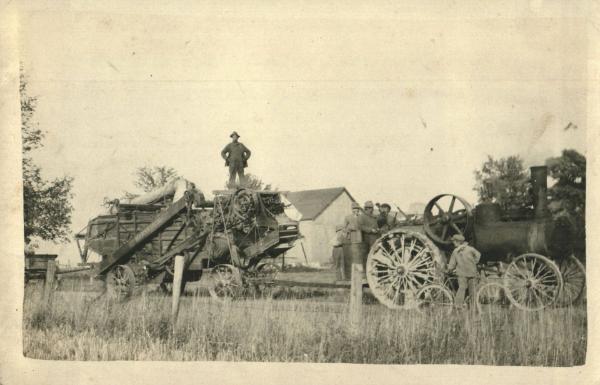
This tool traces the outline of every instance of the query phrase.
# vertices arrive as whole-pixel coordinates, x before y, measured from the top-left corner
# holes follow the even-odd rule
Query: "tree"
[[[483,164],[481,169],[475,171],[476,184],[473,189],[478,192],[479,202],[494,202],[499,203],[504,210],[507,210],[526,207],[532,205],[532,199],[529,193],[529,176],[523,165],[523,160],[518,156],[511,156],[497,160],[488,155],[487,161]]]
[[[44,132],[32,121],[38,98],[27,95],[27,80],[21,67],[20,80],[20,89],[22,129],[22,160],[24,212],[24,240],[27,247],[35,237],[56,242],[65,242],[69,241],[71,218],[73,208],[71,202],[73,196],[72,192],[73,178],[69,176],[65,176],[51,180],[45,180],[42,176],[41,168],[33,161],[31,152],[43,146]]]
[[[179,177],[175,169],[167,166],[155,166],[151,167],[146,166],[142,167],[139,167],[135,172],[136,179],[133,184],[145,192],[149,192],[166,185]]]
[[[253,190],[271,190],[272,188],[271,184],[264,184],[261,178],[253,174],[249,173],[245,175],[244,182],[239,186],[241,187]],[[231,188],[236,187],[231,185],[227,182],[225,188]]]
[[[549,176],[555,180],[555,184],[550,187],[549,192],[551,201],[558,202],[571,214],[582,217],[585,213],[586,187],[586,157],[575,150],[565,149],[560,157],[550,158],[545,161],[549,171]]]
[[[546,160],[550,177],[556,182],[549,188],[550,206],[554,206],[557,215],[566,214],[573,220],[575,226],[574,235],[574,245],[577,251],[583,254],[585,249],[585,215],[586,193],[586,157],[573,149],[564,149],[560,157],[550,158]]]

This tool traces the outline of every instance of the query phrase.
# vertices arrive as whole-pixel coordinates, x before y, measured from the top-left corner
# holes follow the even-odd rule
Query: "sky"
[[[344,186],[361,203],[367,200],[395,203],[404,208],[442,193],[452,193],[476,202],[473,173],[487,158],[520,155],[528,166],[541,164],[567,147],[585,153],[587,53],[586,26],[581,18],[584,12],[565,2],[559,7],[539,8],[539,2],[514,2],[511,6],[480,8],[475,1],[463,9],[442,9],[434,2],[422,2],[422,8],[380,2],[380,8],[337,7],[335,2],[281,2],[277,8],[241,3],[180,2],[150,6],[150,2],[33,2],[22,9],[20,31],[21,58],[29,83],[29,94],[39,97],[34,119],[45,132],[44,146],[33,155],[47,177],[74,176],[73,231],[77,231],[101,211],[103,197],[120,197],[124,191],[135,191],[133,173],[138,166],[169,165],[208,194],[223,187],[228,173],[219,154],[234,129],[252,153],[247,171],[278,188],[289,191]],[[58,252],[62,261],[78,262],[75,243],[59,246],[43,243],[39,252]]]

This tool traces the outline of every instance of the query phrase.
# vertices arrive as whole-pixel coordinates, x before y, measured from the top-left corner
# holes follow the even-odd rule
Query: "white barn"
[[[303,238],[296,242],[296,246],[285,254],[286,261],[303,263],[307,261],[311,265],[321,266],[331,263],[332,250],[330,242],[334,235],[336,225],[342,225],[345,217],[351,213],[351,203],[355,201],[345,187],[299,191],[285,193],[284,197],[291,205],[286,211],[287,216],[300,221],[299,230]]]

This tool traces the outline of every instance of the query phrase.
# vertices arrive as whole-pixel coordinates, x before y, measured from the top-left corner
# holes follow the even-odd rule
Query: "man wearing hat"
[[[391,207],[388,203],[384,203],[380,205],[376,204],[379,208],[379,215],[377,218],[377,224],[379,228],[381,234],[387,233],[389,231],[397,227],[397,211],[394,215],[390,215]]]
[[[451,238],[454,248],[448,266],[448,271],[455,270],[459,286],[455,299],[455,306],[459,308],[464,307],[465,291],[468,289],[472,306],[474,304],[477,281],[478,276],[477,265],[480,259],[481,253],[471,246],[465,241],[465,237],[461,234],[454,234]]]
[[[235,131],[229,136],[232,138],[232,142],[225,146],[221,153],[221,155],[225,161],[225,166],[229,168],[229,186],[231,187],[235,185],[236,174],[238,175],[240,185],[245,182],[244,170],[247,166],[247,160],[251,157],[251,152],[245,145],[238,141],[240,135]]]
[[[344,258],[348,258],[349,262],[344,264],[345,279],[350,279],[351,273],[351,264],[360,261],[364,263],[363,261],[365,253],[365,245],[363,241],[363,237],[359,222],[359,218],[361,214],[361,209],[359,204],[352,201],[351,206],[352,213],[344,218],[343,230],[345,237],[345,241],[343,245],[343,252]]]
[[[359,244],[363,242],[362,235],[359,225],[358,219],[361,213],[360,205],[356,202],[352,202],[351,207],[352,213],[345,217],[343,226],[346,237],[350,244]]]
[[[363,233],[363,239],[366,245],[367,253],[379,236],[379,230],[377,222],[377,218],[374,214],[374,205],[372,201],[366,201],[364,205],[364,212],[360,215],[358,220],[360,228]]]

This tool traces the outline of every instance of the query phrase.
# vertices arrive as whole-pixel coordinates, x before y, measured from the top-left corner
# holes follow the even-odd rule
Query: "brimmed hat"
[[[360,209],[360,205],[356,202],[352,202],[351,205],[351,209]]]
[[[387,208],[391,210],[391,206],[387,203],[383,203],[379,206],[382,208],[386,207]]]
[[[372,201],[366,201],[364,205],[365,208],[373,208],[374,206]]]
[[[336,232],[340,231],[344,229],[344,226],[342,225],[336,225],[335,230]]]
[[[463,242],[465,241],[465,237],[461,234],[454,234],[451,238],[452,241],[456,241]]]
[[[233,136],[237,136],[239,139],[240,135],[235,131],[233,131],[230,135],[231,139]]]

